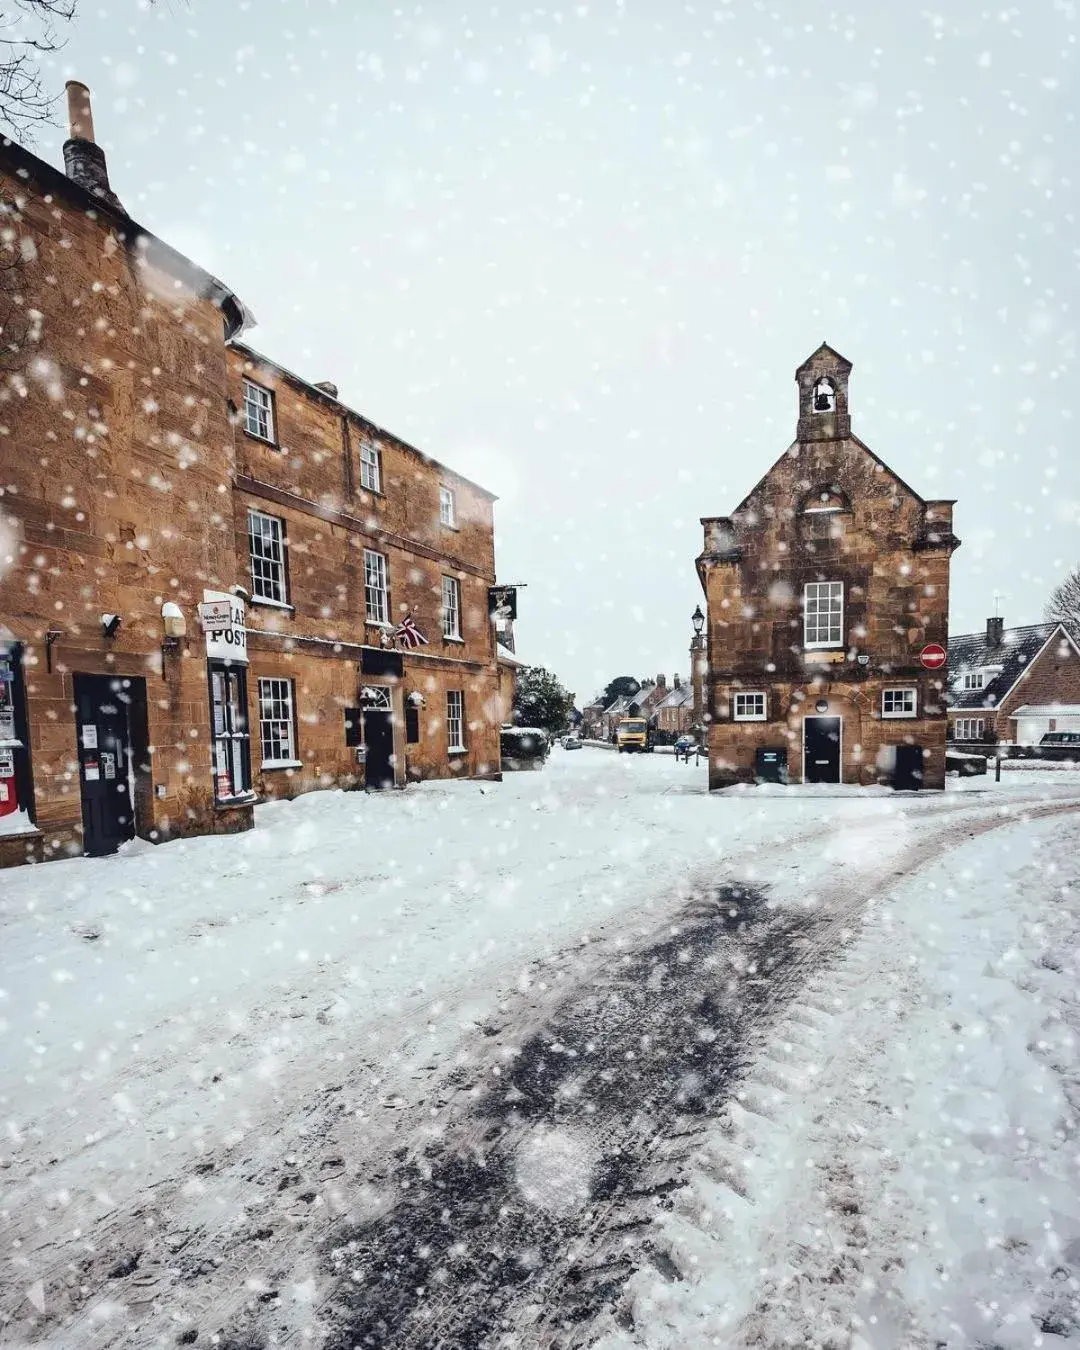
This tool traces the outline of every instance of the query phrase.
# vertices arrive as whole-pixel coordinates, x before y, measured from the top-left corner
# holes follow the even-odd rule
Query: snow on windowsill
[[[38,836],[41,832],[31,821],[25,807],[0,818],[0,839],[23,836]]]
[[[272,608],[287,611],[291,613],[295,612],[295,607],[290,603],[274,599],[252,595],[249,602],[253,606]]]
[[[302,769],[304,766],[302,761],[290,759],[291,760],[276,760],[262,761],[260,768],[261,771],[271,770],[292,769]]]
[[[453,755],[462,755],[468,753],[468,748],[464,746],[448,747],[448,754]]]

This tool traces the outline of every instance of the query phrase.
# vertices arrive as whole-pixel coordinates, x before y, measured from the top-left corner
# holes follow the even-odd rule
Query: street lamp
[[[695,635],[699,637],[701,636],[705,622],[705,617],[701,610],[700,605],[697,605],[692,616],[692,623]]]

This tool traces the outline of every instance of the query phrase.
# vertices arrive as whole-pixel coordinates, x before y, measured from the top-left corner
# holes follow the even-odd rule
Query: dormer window
[[[986,673],[982,670],[976,670],[963,672],[962,682],[962,686],[965,691],[975,691],[984,689],[986,681]]]

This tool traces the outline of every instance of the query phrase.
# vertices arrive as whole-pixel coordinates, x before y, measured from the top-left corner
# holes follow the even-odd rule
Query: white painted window
[[[372,550],[364,549],[366,620],[371,623],[384,624],[389,623],[389,603],[387,561],[386,556]]]
[[[984,734],[985,723],[983,718],[956,718],[954,725],[954,739],[958,741],[974,741],[981,740]]]
[[[273,444],[275,439],[272,395],[268,390],[245,378],[243,384],[244,414],[244,425],[247,433],[266,442]]]
[[[366,441],[362,441],[360,445],[360,470],[361,486],[368,491],[381,492],[381,476],[380,453],[378,447]]]
[[[807,583],[804,588],[804,645],[807,649],[843,646],[843,583],[834,581]]]
[[[250,793],[250,752],[247,716],[247,685],[245,668],[212,661],[210,667],[213,749],[214,793],[216,800],[229,800]]]
[[[258,689],[262,768],[295,763],[297,758],[295,737],[293,681],[289,679],[269,678],[259,678]]]
[[[985,687],[986,679],[986,673],[982,670],[964,672],[962,678],[962,688],[965,690],[981,690]]]
[[[248,511],[250,566],[253,598],[272,604],[287,605],[284,522],[280,519],[255,510]]]
[[[742,721],[759,720],[766,720],[766,694],[762,692],[735,692],[734,697],[734,720]]]
[[[460,582],[455,578],[443,576],[442,581],[442,602],[443,636],[447,638],[461,638],[461,595]]]
[[[453,490],[445,486],[440,486],[439,493],[440,522],[444,525],[452,527],[456,526],[456,519],[455,496]]]
[[[912,688],[891,688],[883,690],[882,696],[882,716],[886,718],[911,718],[916,716],[917,709],[916,702],[916,690]]]
[[[464,696],[461,690],[448,690],[447,695],[447,741],[449,750],[465,750],[464,733]]]

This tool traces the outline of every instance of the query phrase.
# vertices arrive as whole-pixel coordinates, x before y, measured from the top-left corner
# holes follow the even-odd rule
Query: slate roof
[[[985,631],[966,635],[949,635],[948,670],[950,690],[950,707],[954,709],[974,709],[991,708],[999,705],[1051,636],[1061,626],[1053,622],[1004,629],[1001,644],[991,647]],[[962,672],[988,667],[1001,666],[1000,673],[988,680],[982,690],[965,690],[960,688]]]
[[[675,709],[692,704],[693,698],[693,691],[691,685],[687,684],[677,688],[673,688],[666,698],[658,705],[658,709]]]

